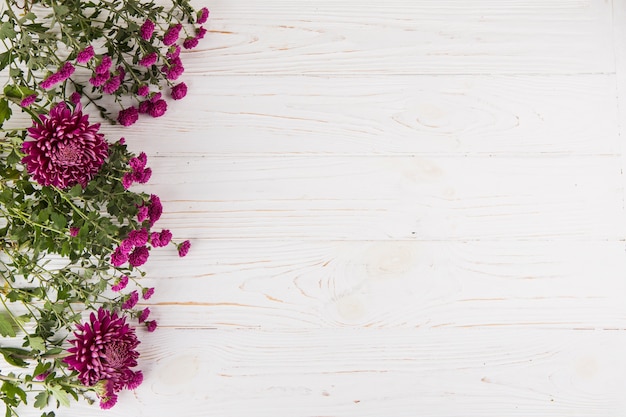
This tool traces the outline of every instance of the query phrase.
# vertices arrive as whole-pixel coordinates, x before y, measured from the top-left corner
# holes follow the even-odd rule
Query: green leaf
[[[54,397],[58,402],[59,404],[64,406],[69,407],[70,403],[66,390],[65,392],[62,387],[58,385],[54,385],[49,387],[50,392],[52,393]]]
[[[24,361],[20,356],[28,355],[30,353],[22,349],[16,348],[0,348],[0,354],[2,354],[6,362],[11,365],[19,367],[27,367],[29,362]]]
[[[36,93],[35,91],[29,88],[23,86],[11,85],[7,85],[4,89],[4,94],[8,97],[14,98],[21,99],[27,96],[32,95]]]
[[[10,51],[7,51],[0,54],[0,71],[1,71],[10,63],[11,53]]]
[[[76,197],[80,195],[82,193],[83,189],[82,185],[81,184],[77,184],[71,188],[68,192],[68,194],[72,197]]]
[[[16,337],[16,332],[15,328],[16,326],[14,321],[11,317],[7,312],[0,312],[0,335],[4,337]]]
[[[16,36],[16,33],[14,29],[14,25],[10,20],[9,22],[5,22],[0,25],[0,39],[12,38]]]
[[[36,395],[34,405],[35,408],[43,409],[48,405],[49,399],[49,394],[47,391],[43,391]]]
[[[34,350],[40,351],[40,352],[45,350],[45,344],[44,340],[40,337],[36,336],[30,336],[29,334],[28,338],[29,346]]]
[[[3,123],[11,117],[12,112],[9,106],[8,99],[4,98],[0,100],[0,127],[2,127]]]

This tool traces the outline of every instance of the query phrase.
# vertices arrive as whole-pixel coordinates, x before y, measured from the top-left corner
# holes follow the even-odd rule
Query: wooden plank
[[[626,362],[623,358],[626,336],[621,332],[468,329],[464,330],[326,329],[308,331],[202,330],[190,331],[163,329],[152,334],[142,333],[140,365],[147,371],[144,383],[134,392],[123,392],[120,397],[121,406],[105,411],[79,404],[62,414],[117,417],[166,415],[256,417],[385,416],[410,417],[417,415],[478,417],[525,416],[552,417],[557,416],[600,417],[625,415],[626,407],[621,390],[626,380]],[[20,416],[33,417],[39,414],[20,412]]]
[[[155,294],[147,303],[162,326],[184,328],[317,328],[322,327],[429,328],[447,327],[588,328],[626,328],[626,282],[622,278],[626,265],[623,242],[527,241],[492,242],[433,242],[363,241],[323,242],[215,240],[193,239],[192,251],[185,259],[178,259],[174,250],[155,250],[146,268],[147,275],[142,284],[158,288]]]
[[[246,155],[271,154],[464,154],[516,155],[537,153],[555,155],[592,154],[619,154],[621,145],[618,130],[614,75],[580,75],[563,77],[547,76],[414,76],[385,77],[381,76],[329,78],[319,77],[234,76],[230,77],[186,77],[185,81],[193,92],[182,102],[171,105],[167,117],[156,120],[146,116],[134,128],[106,127],[112,141],[124,135],[134,149],[147,149],[159,155],[231,154]]]
[[[619,157],[507,158],[401,157],[320,156],[316,157],[182,157],[152,158],[153,181],[142,189],[163,195],[165,202],[164,220],[168,226],[191,238],[233,239],[340,240],[376,240],[567,239],[619,239],[624,236],[623,197]]]
[[[484,0],[429,0],[425,1],[399,0],[380,1],[288,0],[216,2],[211,3],[212,16],[209,25],[211,31],[198,48],[185,54],[186,73],[213,75],[221,74],[455,74],[602,73],[613,73],[611,1],[531,0],[520,1]]]

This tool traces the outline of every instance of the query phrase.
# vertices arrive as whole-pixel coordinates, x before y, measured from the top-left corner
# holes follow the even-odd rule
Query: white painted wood
[[[57,416],[139,416],[328,417],[349,416],[508,417],[625,417],[626,347],[626,271],[624,192],[624,129],[626,118],[626,2],[619,0],[392,0],[384,2],[345,0],[210,0],[210,33],[197,50],[184,52],[189,95],[159,119],[144,119],[129,129],[102,125],[110,140],[125,136],[132,149],[146,151],[155,174],[143,190],[161,195],[166,209],[159,225],[193,244],[189,257],[180,260],[172,248],[153,251],[143,283],[157,287],[154,297],[147,302],[161,327],[153,334],[140,331],[144,384],[134,392],[123,393],[116,408],[106,412],[82,404],[59,410]],[[41,415],[25,408],[21,417]]]

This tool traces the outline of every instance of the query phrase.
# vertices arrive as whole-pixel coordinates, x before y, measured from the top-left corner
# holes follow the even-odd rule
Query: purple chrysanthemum
[[[149,86],[147,85],[143,85],[138,88],[137,95],[142,97],[147,96],[150,92]]]
[[[155,102],[151,104],[153,105],[149,108],[148,113],[153,117],[160,117],[165,114],[165,113],[167,109],[167,103],[164,99],[160,99]]]
[[[198,45],[199,41],[197,37],[187,37],[183,43],[183,47],[186,49],[192,49],[196,47]]]
[[[89,79],[89,83],[95,87],[97,87],[101,86],[106,83],[109,79],[110,77],[110,73],[108,72],[103,73],[105,74],[97,74]]]
[[[123,250],[119,247],[114,250],[114,251],[111,256],[110,260],[111,264],[115,267],[118,267],[122,265],[128,261],[128,254],[123,252]]]
[[[31,105],[35,102],[37,98],[37,94],[32,94],[25,97],[21,100],[20,105],[23,107],[27,107]]]
[[[150,321],[147,321],[145,322],[147,330],[150,332],[153,332],[157,327],[157,322],[154,320]]]
[[[103,74],[109,71],[109,70],[112,65],[112,60],[110,56],[106,55],[105,54],[102,58],[100,63],[96,66],[95,71],[98,74]]]
[[[152,173],[152,169],[151,168],[147,168],[140,171],[136,171],[132,173],[133,180],[138,183],[143,184],[147,183],[151,177]]]
[[[202,27],[197,28],[196,33],[196,37],[199,39],[203,39],[205,36],[207,32],[207,31],[204,27],[200,26]]]
[[[129,164],[132,170],[135,171],[140,171],[144,169],[146,165],[147,161],[147,156],[145,152],[141,152],[137,157],[133,157],[129,160]]]
[[[131,292],[126,299],[122,305],[122,309],[132,309],[137,303],[139,298],[138,293],[136,290],[132,292]]]
[[[131,266],[137,267],[142,265],[146,263],[149,256],[149,249],[145,246],[139,246],[132,251],[129,256],[129,262]]]
[[[189,250],[191,246],[191,244],[189,240],[187,240],[183,242],[178,246],[178,251],[179,257],[185,257],[188,253]]]
[[[154,287],[149,287],[151,288],[144,288],[142,291],[142,298],[145,300],[147,300],[151,298],[155,291]]]
[[[142,246],[146,244],[149,238],[149,234],[147,229],[143,228],[142,229],[130,231],[128,238],[128,240],[130,240],[134,246]]]
[[[205,7],[204,7],[198,11],[197,14],[197,19],[196,23],[198,24],[202,24],[206,22],[208,20],[209,14],[209,10]]]
[[[81,99],[81,95],[77,92],[75,90],[70,96],[70,101],[74,104],[76,105],[80,103]]]
[[[175,43],[178,39],[182,26],[181,24],[177,24],[172,26],[171,26],[165,34],[163,39],[163,43],[167,46],[169,46]]]
[[[73,65],[69,62],[65,62],[63,66],[56,72],[50,75],[40,83],[40,87],[44,89],[50,89],[55,85],[66,80],[68,78],[74,73],[75,69]]]
[[[107,94],[112,94],[116,92],[120,87],[123,79],[123,76],[119,75],[118,76],[112,77],[106,82],[102,88],[102,91]]]
[[[179,100],[185,97],[187,93],[187,88],[186,84],[183,82],[174,86],[171,91],[171,95],[174,100]]]
[[[128,108],[121,110],[118,114],[117,120],[121,125],[125,126],[129,126],[133,124],[138,120],[139,114],[137,108],[133,106],[128,107]]]
[[[142,25],[140,28],[140,34],[143,40],[150,40],[154,31],[155,27],[155,24],[149,19],[147,19]]]
[[[94,56],[94,50],[93,46],[90,45],[81,51],[77,54],[76,62],[82,64],[86,63],[91,60]]]
[[[139,315],[138,320],[139,323],[144,323],[147,319],[148,318],[150,313],[150,309],[147,307],[144,309],[143,309]]]
[[[148,207],[146,206],[140,206],[142,207],[138,207],[137,220],[137,221],[141,223],[142,222],[148,218]]]
[[[77,104],[73,113],[63,102],[51,109],[50,114],[40,116],[42,122],[34,122],[34,126],[28,129],[29,136],[35,140],[23,142],[22,149],[26,156],[22,158],[22,162],[35,181],[46,186],[52,185],[64,189],[80,183],[84,188],[91,178],[98,172],[108,155],[108,146],[102,134],[98,133],[100,124],[89,125],[88,115],[83,115],[81,106]]]
[[[112,291],[118,292],[125,288],[128,284],[129,280],[128,276],[124,275],[123,274],[111,288]]]
[[[120,317],[116,313],[100,308],[96,314],[92,312],[88,322],[76,325],[77,331],[74,332],[75,339],[69,341],[73,346],[68,349],[69,355],[64,360],[70,370],[78,371],[78,378],[85,386],[93,386],[100,382],[107,385],[106,394],[113,395],[124,388],[133,389],[142,378],[140,371],[134,371],[130,369],[137,366],[137,359],[139,355],[136,348],[140,342],[136,337],[135,330],[128,325],[124,316]]]
[[[143,58],[139,60],[139,65],[146,67],[149,67],[156,63],[157,59],[157,55],[155,52],[151,52],[143,57]]]
[[[155,223],[155,222],[159,220],[162,214],[162,209],[163,211],[162,205],[160,199],[157,195],[152,194],[150,198],[150,204],[148,210],[148,215],[150,223],[151,228]]]
[[[161,233],[155,232],[151,233],[150,237],[150,241],[153,247],[162,247],[167,246],[170,242],[172,238],[172,234],[169,230],[165,229],[160,232]]]
[[[69,231],[71,237],[75,237],[78,236],[79,232],[80,232],[80,228],[78,227],[71,227],[70,226]]]

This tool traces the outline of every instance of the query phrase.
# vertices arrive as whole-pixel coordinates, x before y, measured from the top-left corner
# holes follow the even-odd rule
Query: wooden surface
[[[138,390],[122,394],[118,406],[105,412],[81,403],[58,411],[58,416],[317,417],[359,416],[390,417],[626,416],[626,270],[624,193],[626,90],[626,1],[618,0],[266,0],[206,0],[211,11],[210,32],[196,51],[184,53],[189,95],[159,120],[143,119],[131,128],[105,127],[112,141],[124,134],[134,151],[146,150],[155,175],[145,190],[162,195],[165,212],[160,225],[193,242],[186,260],[161,250],[149,261],[147,282],[158,290],[148,304],[161,326],[153,335],[141,331],[141,366],[147,378]]]

